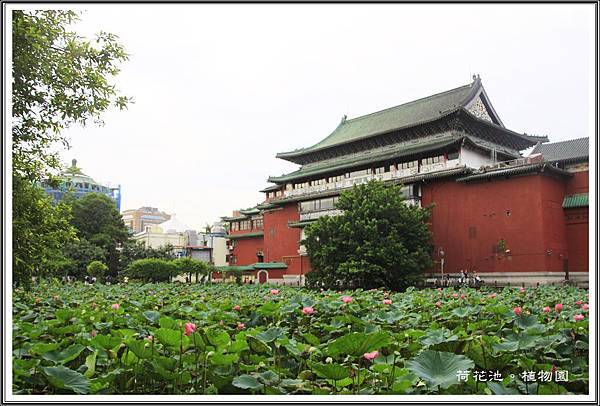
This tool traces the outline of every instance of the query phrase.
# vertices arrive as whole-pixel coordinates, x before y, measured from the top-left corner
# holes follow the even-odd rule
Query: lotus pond
[[[25,291],[16,289],[13,296],[13,393],[18,394],[488,394],[588,394],[588,318],[587,291],[572,287],[506,288],[502,290],[448,289],[409,290],[402,293],[387,293],[382,290],[341,292],[269,287],[265,285],[189,285],[179,284],[65,285],[46,283]]]

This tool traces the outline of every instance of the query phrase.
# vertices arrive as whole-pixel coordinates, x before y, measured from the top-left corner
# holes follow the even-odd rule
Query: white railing
[[[337,209],[332,209],[328,210],[324,210],[308,212],[300,213],[300,221],[313,220],[315,220],[323,216],[327,215],[334,216],[339,215],[343,212],[342,211]]]
[[[328,183],[320,185],[309,186],[303,188],[284,191],[284,197],[291,197],[316,193],[332,190],[336,190],[350,188],[356,185],[367,183],[371,180],[376,179],[384,181],[413,176],[423,173],[430,173],[451,168],[459,165],[460,161],[457,159],[448,161],[416,167],[401,169],[394,171],[377,174],[373,174],[363,175],[355,177],[343,179],[337,182]]]

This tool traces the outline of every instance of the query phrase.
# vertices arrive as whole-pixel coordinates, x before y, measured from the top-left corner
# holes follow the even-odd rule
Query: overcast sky
[[[73,148],[63,154],[66,163],[75,157],[85,173],[101,181],[121,184],[123,191],[122,210],[148,205],[176,214],[180,221],[198,229],[239,208],[250,207],[264,199],[258,191],[268,185],[267,178],[294,170],[295,165],[275,158],[275,153],[312,145],[328,135],[337,126],[343,114],[355,117],[469,83],[473,73],[480,74],[484,87],[503,123],[514,131],[549,136],[552,142],[593,135],[594,47],[594,5],[242,5],[197,5],[87,5],[76,30],[87,36],[102,30],[117,34],[130,55],[116,82],[119,89],[136,100],[127,111],[106,113],[104,127],[71,128],[67,133]]]

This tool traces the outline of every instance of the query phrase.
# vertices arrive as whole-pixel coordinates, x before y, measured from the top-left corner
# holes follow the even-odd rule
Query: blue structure
[[[89,176],[81,172],[80,168],[77,167],[77,160],[73,159],[72,166],[62,173],[59,177],[58,185],[52,185],[46,180],[42,185],[45,190],[53,199],[55,203],[59,201],[68,193],[73,194],[77,199],[88,193],[101,193],[107,195],[115,201],[117,209],[120,211],[121,201],[121,186],[115,187],[104,186],[97,182]]]

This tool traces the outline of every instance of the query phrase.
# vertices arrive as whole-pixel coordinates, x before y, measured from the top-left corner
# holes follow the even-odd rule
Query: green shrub
[[[208,264],[204,262],[187,257],[182,257],[184,258],[179,258],[173,261],[173,263],[176,268],[176,275],[189,275],[191,281],[191,276],[194,275],[197,283],[199,279],[199,275],[206,275],[209,270]]]
[[[87,271],[89,275],[96,277],[98,279],[102,279],[105,275],[108,270],[108,268],[105,264],[100,261],[95,260],[89,263],[87,267]]]
[[[125,271],[125,275],[132,279],[135,279],[147,282],[154,282],[169,281],[171,277],[177,274],[177,267],[174,263],[174,261],[152,258],[147,258],[134,261],[129,264]]]

